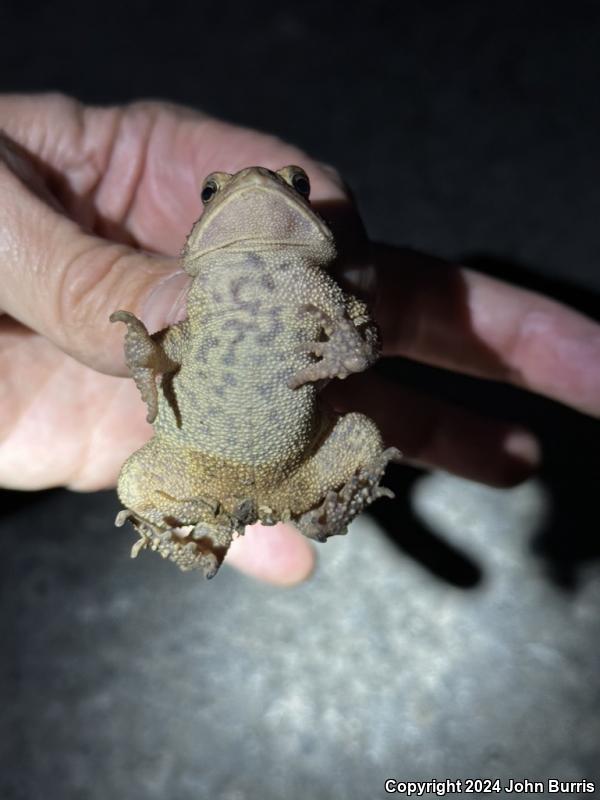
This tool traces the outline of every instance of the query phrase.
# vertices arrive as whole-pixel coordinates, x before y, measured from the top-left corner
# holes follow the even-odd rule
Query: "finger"
[[[391,247],[375,246],[374,253],[377,275],[376,316],[380,323],[386,353],[404,356],[431,364],[490,379],[506,381],[557,400],[591,415],[600,415],[600,325],[584,315],[541,295],[431,257]]]
[[[327,396],[338,410],[358,410],[370,416],[379,426],[385,443],[399,448],[407,461],[414,464],[443,469],[466,478],[495,486],[511,486],[527,478],[538,466],[540,459],[540,446],[532,434],[519,426],[487,419],[425,395],[409,390],[379,376],[369,374],[352,376],[343,388],[338,381],[328,387]]]
[[[312,546],[302,535],[289,525],[279,524],[269,527],[258,525],[248,526],[244,535],[235,539],[230,548],[225,563],[235,567],[246,574],[264,581],[283,586],[294,585],[306,579],[314,569],[315,558]]]
[[[6,317],[0,317],[0,373],[2,377],[2,391],[0,395],[0,485],[22,490],[46,488],[65,485],[83,491],[113,487],[124,460],[148,439],[152,428],[144,422],[144,409],[133,381],[100,374],[67,356],[47,340]]]
[[[206,175],[215,170],[232,172],[255,164],[276,170],[287,164],[300,163],[310,175],[312,200],[334,202],[346,196],[346,190],[334,169],[319,164],[297,148],[270,135],[226,123],[191,109],[171,103],[147,101],[112,107],[89,107],[61,94],[0,95],[0,126],[29,152],[34,154],[67,211],[75,220],[101,235],[120,241],[134,240],[140,247],[174,256],[178,254],[193,223],[201,214],[200,187]]]
[[[102,371],[127,375],[122,353],[122,332],[108,322],[109,315],[119,306],[133,312],[149,324],[161,327],[183,313],[185,289],[189,281],[185,274],[174,272],[175,264],[169,259],[153,258],[121,244],[109,243],[84,231],[80,226],[54,209],[29,188],[14,169],[14,152],[9,165],[3,158],[0,144],[0,249],[3,259],[3,278],[0,284],[0,309],[47,338],[80,361]]]

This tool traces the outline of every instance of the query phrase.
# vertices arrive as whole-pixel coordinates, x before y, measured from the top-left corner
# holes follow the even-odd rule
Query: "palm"
[[[102,488],[113,484],[120,464],[148,435],[148,427],[134,386],[128,381],[99,373],[66,355],[47,340],[4,318],[1,332],[0,368],[6,377],[0,416],[2,440],[0,451],[4,484],[18,488],[38,488],[54,485],[68,485],[82,489]]]

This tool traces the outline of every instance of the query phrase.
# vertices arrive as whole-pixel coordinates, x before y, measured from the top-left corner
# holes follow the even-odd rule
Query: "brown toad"
[[[317,393],[329,379],[364,370],[378,358],[378,334],[363,302],[343,292],[327,271],[337,255],[331,230],[308,204],[309,182],[304,170],[291,165],[275,172],[254,166],[234,174],[212,173],[201,190],[205,211],[192,229],[183,252],[183,268],[193,279],[187,298],[187,319],[152,335],[130,311],[116,311],[110,320],[126,322],[125,358],[148,409],[148,420],[154,423],[155,436],[124,463],[117,492],[126,509],[116,517],[118,526],[130,518],[141,539],[133,546],[132,555],[149,546],[184,569],[199,568],[207,578],[215,575],[235,534],[257,521],[267,525],[289,520],[306,536],[321,541],[346,531],[348,523],[375,498],[394,495],[378,484],[388,462],[400,458],[396,448],[384,449],[378,429],[370,419],[356,412],[338,416],[321,402]]]

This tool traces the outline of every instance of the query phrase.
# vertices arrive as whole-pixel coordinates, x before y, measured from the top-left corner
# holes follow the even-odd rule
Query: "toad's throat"
[[[285,248],[311,248],[311,243],[290,239],[267,239],[255,237],[246,237],[231,240],[204,250],[194,255],[189,255],[186,260],[196,263],[216,252],[225,251],[229,253],[250,254],[262,251],[270,251],[274,249]]]

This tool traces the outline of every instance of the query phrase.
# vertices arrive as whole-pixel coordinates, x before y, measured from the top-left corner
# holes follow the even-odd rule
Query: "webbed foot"
[[[396,462],[402,460],[400,451],[392,447],[384,450],[368,464],[357,469],[350,479],[337,491],[329,491],[320,505],[316,508],[301,515],[294,523],[303,534],[309,538],[324,542],[331,536],[345,534],[349,523],[365,508],[380,497],[394,498],[394,492],[378,484],[390,460]]]
[[[289,380],[288,385],[292,390],[308,382],[314,382],[326,379],[337,378],[343,379],[352,373],[362,371],[368,367],[376,357],[371,339],[363,340],[354,321],[344,316],[333,318],[313,305],[309,304],[302,307],[300,312],[310,314],[316,318],[327,338],[325,341],[315,341],[300,345],[296,352],[313,354],[321,359],[300,370]]]
[[[134,544],[131,551],[131,557],[135,559],[142,550],[148,549],[158,552],[162,557],[171,560],[183,571],[198,570],[208,579],[214,577],[223,561],[233,537],[233,528],[220,525],[212,525],[201,523],[194,526],[177,526],[164,529],[150,523],[128,509],[119,512],[115,520],[115,525],[120,528],[128,519],[140,537]]]

